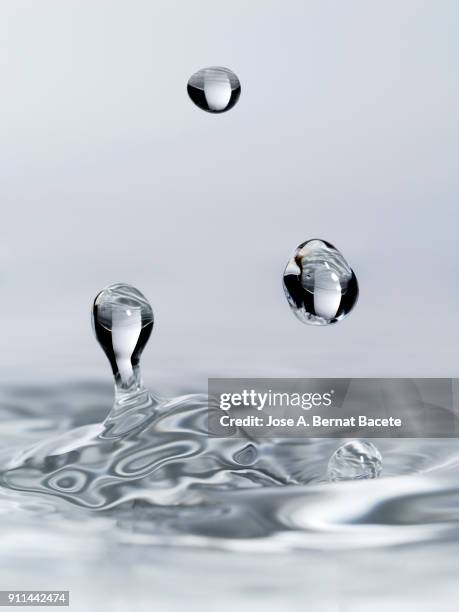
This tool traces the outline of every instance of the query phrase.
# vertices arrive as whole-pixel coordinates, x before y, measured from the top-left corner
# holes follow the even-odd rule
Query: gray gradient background
[[[175,387],[190,390],[204,386],[208,376],[451,376],[458,375],[459,303],[458,218],[458,113],[459,91],[457,26],[459,5],[456,1],[266,1],[34,1],[13,0],[0,3],[1,162],[0,284],[2,295],[0,371],[3,381],[109,379],[108,363],[93,339],[88,317],[92,298],[106,284],[120,280],[135,284],[151,299],[158,323],[144,357],[144,377],[159,390]],[[340,248],[359,277],[362,299],[348,320],[329,328],[304,327],[292,316],[283,294],[280,278],[287,259],[297,244],[311,237],[322,237]],[[195,70],[210,65],[227,65],[239,75],[243,89],[239,104],[225,115],[213,116],[196,109],[186,95],[186,80]]]

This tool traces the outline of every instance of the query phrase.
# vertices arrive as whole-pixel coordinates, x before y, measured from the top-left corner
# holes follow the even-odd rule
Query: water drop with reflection
[[[151,306],[143,294],[135,288],[127,284],[117,283],[107,287],[96,296],[93,307],[92,321],[95,334],[110,363],[115,381],[115,400],[114,405],[105,422],[105,437],[122,434],[151,418],[154,407],[158,402],[143,385],[139,363],[142,352],[151,334],[155,322]]]
[[[316,325],[328,325],[344,319],[352,310],[357,302],[359,290],[356,276],[340,252],[332,245],[324,240],[313,239],[300,244],[288,262],[284,272],[283,281],[285,294],[293,312],[301,322]]]
[[[241,87],[239,80],[235,73],[228,69],[223,67],[209,67],[200,70],[192,75],[189,80],[187,86],[187,90],[190,98],[198,107],[207,112],[214,113],[223,113],[234,107],[240,97]]]
[[[374,444],[365,440],[352,440],[342,445],[334,452],[329,461],[328,466],[328,479],[333,482],[344,480],[371,479],[379,478],[382,468],[382,457],[379,451]]]

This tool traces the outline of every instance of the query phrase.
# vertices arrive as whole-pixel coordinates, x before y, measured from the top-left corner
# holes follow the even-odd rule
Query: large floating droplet
[[[139,359],[151,333],[154,321],[152,308],[147,300],[139,290],[127,284],[117,283],[107,287],[99,293],[95,299],[93,309],[93,322],[95,334],[110,362],[118,389],[128,390],[141,386],[139,367]]]
[[[341,320],[351,312],[357,300],[359,291],[356,276],[340,252],[331,244],[322,240],[314,239],[305,242],[298,246],[285,268],[283,280],[285,293],[292,310],[299,320],[305,323],[316,325],[328,325]]]
[[[238,77],[229,69],[222,67],[209,67],[200,70],[191,76],[188,82],[187,87],[188,93],[192,101],[200,108],[205,111],[212,113],[222,113],[232,108],[238,101],[241,91],[241,87]]]
[[[361,479],[373,479],[379,477],[382,469],[382,457],[375,445],[370,442],[363,440],[354,440],[344,444],[336,450],[330,459],[328,465],[328,480],[335,481]]]

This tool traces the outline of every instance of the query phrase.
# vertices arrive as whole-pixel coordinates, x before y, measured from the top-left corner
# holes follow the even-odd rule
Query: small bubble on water
[[[212,113],[223,113],[234,107],[238,100],[241,92],[241,86],[238,77],[229,69],[222,67],[209,67],[200,70],[191,76],[187,85],[188,94],[192,101],[200,108],[205,111]]]
[[[333,482],[345,480],[366,479],[373,479],[379,477],[382,469],[382,457],[375,445],[370,442],[363,440],[354,440],[346,443],[341,446],[334,452],[329,461],[328,466],[328,480]]]
[[[292,310],[298,319],[304,323],[315,325],[328,325],[341,320],[349,314],[357,302],[359,290],[356,276],[340,252],[332,245],[324,240],[313,239],[300,244],[287,264],[284,272],[283,281],[285,293]]]

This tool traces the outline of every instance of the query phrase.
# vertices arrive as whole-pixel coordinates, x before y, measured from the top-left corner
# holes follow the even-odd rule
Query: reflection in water
[[[116,427],[111,414],[102,424],[89,424],[73,429],[20,452],[8,460],[0,474],[0,481],[6,488],[57,495],[76,505],[99,510],[110,508],[132,499],[147,501],[155,505],[199,504],[207,500],[211,491],[294,483],[299,482],[276,454],[274,444],[268,441],[261,443],[238,438],[220,439],[208,437],[207,430],[209,404],[207,395],[190,395],[162,401],[154,399],[145,391],[131,399],[129,408],[125,401],[121,415],[116,402],[112,412],[116,413]]]
[[[327,462],[340,444],[337,439],[276,440],[213,439],[205,436],[205,395],[184,396],[165,401],[152,400],[153,420],[146,419],[127,432],[104,436],[111,419],[100,425],[111,399],[110,387],[95,385],[0,389],[0,530],[4,583],[43,584],[44,576],[53,577],[53,587],[70,588],[80,610],[145,609],[177,610],[192,604],[203,611],[214,610],[215,597],[225,597],[228,605],[221,610],[254,610],[251,593],[256,592],[256,609],[275,610],[288,603],[291,609],[303,609],[307,600],[314,610],[337,611],[336,604],[322,605],[332,597],[341,603],[344,594],[368,598],[370,610],[400,610],[405,597],[422,604],[415,609],[455,609],[444,607],[426,607],[426,601],[438,603],[435,593],[429,595],[433,564],[438,568],[434,585],[456,601],[459,533],[459,456],[457,439],[378,439],[376,443],[385,460],[380,479],[327,482]],[[336,592],[330,595],[330,575]]]
[[[73,428],[74,420],[80,411],[78,395],[85,401],[93,394],[92,406],[108,397],[98,388],[71,386],[48,390],[50,405],[59,397],[60,413],[43,414],[47,394],[38,395],[42,410],[32,418],[25,405],[29,401],[26,393],[9,392],[10,404],[3,412],[0,435],[4,437],[13,418],[16,430],[22,426],[25,439],[45,440],[23,449],[19,439],[2,453],[0,480],[2,495],[32,516],[55,503],[58,516],[89,510],[98,510],[97,516],[115,521],[118,534],[142,534],[143,541],[173,544],[194,544],[201,542],[207,545],[233,549],[250,540],[254,549],[312,548],[316,549],[379,546],[436,539],[457,530],[459,522],[457,474],[459,470],[459,457],[456,440],[377,440],[384,458],[384,479],[327,483],[327,462],[337,448],[337,439],[251,440],[240,438],[216,439],[207,436],[207,395],[191,395],[165,400],[140,398],[139,409],[143,415],[148,402],[150,418],[142,418],[136,426],[114,428],[110,418],[99,425],[90,411],[83,411],[87,422]],[[67,429],[62,434],[46,435],[33,425],[41,418],[53,422],[54,430]],[[132,409],[124,414],[134,424]],[[379,454],[375,449],[372,457],[378,460]],[[375,447],[369,442],[366,451]],[[67,400],[67,411],[61,408]]]

